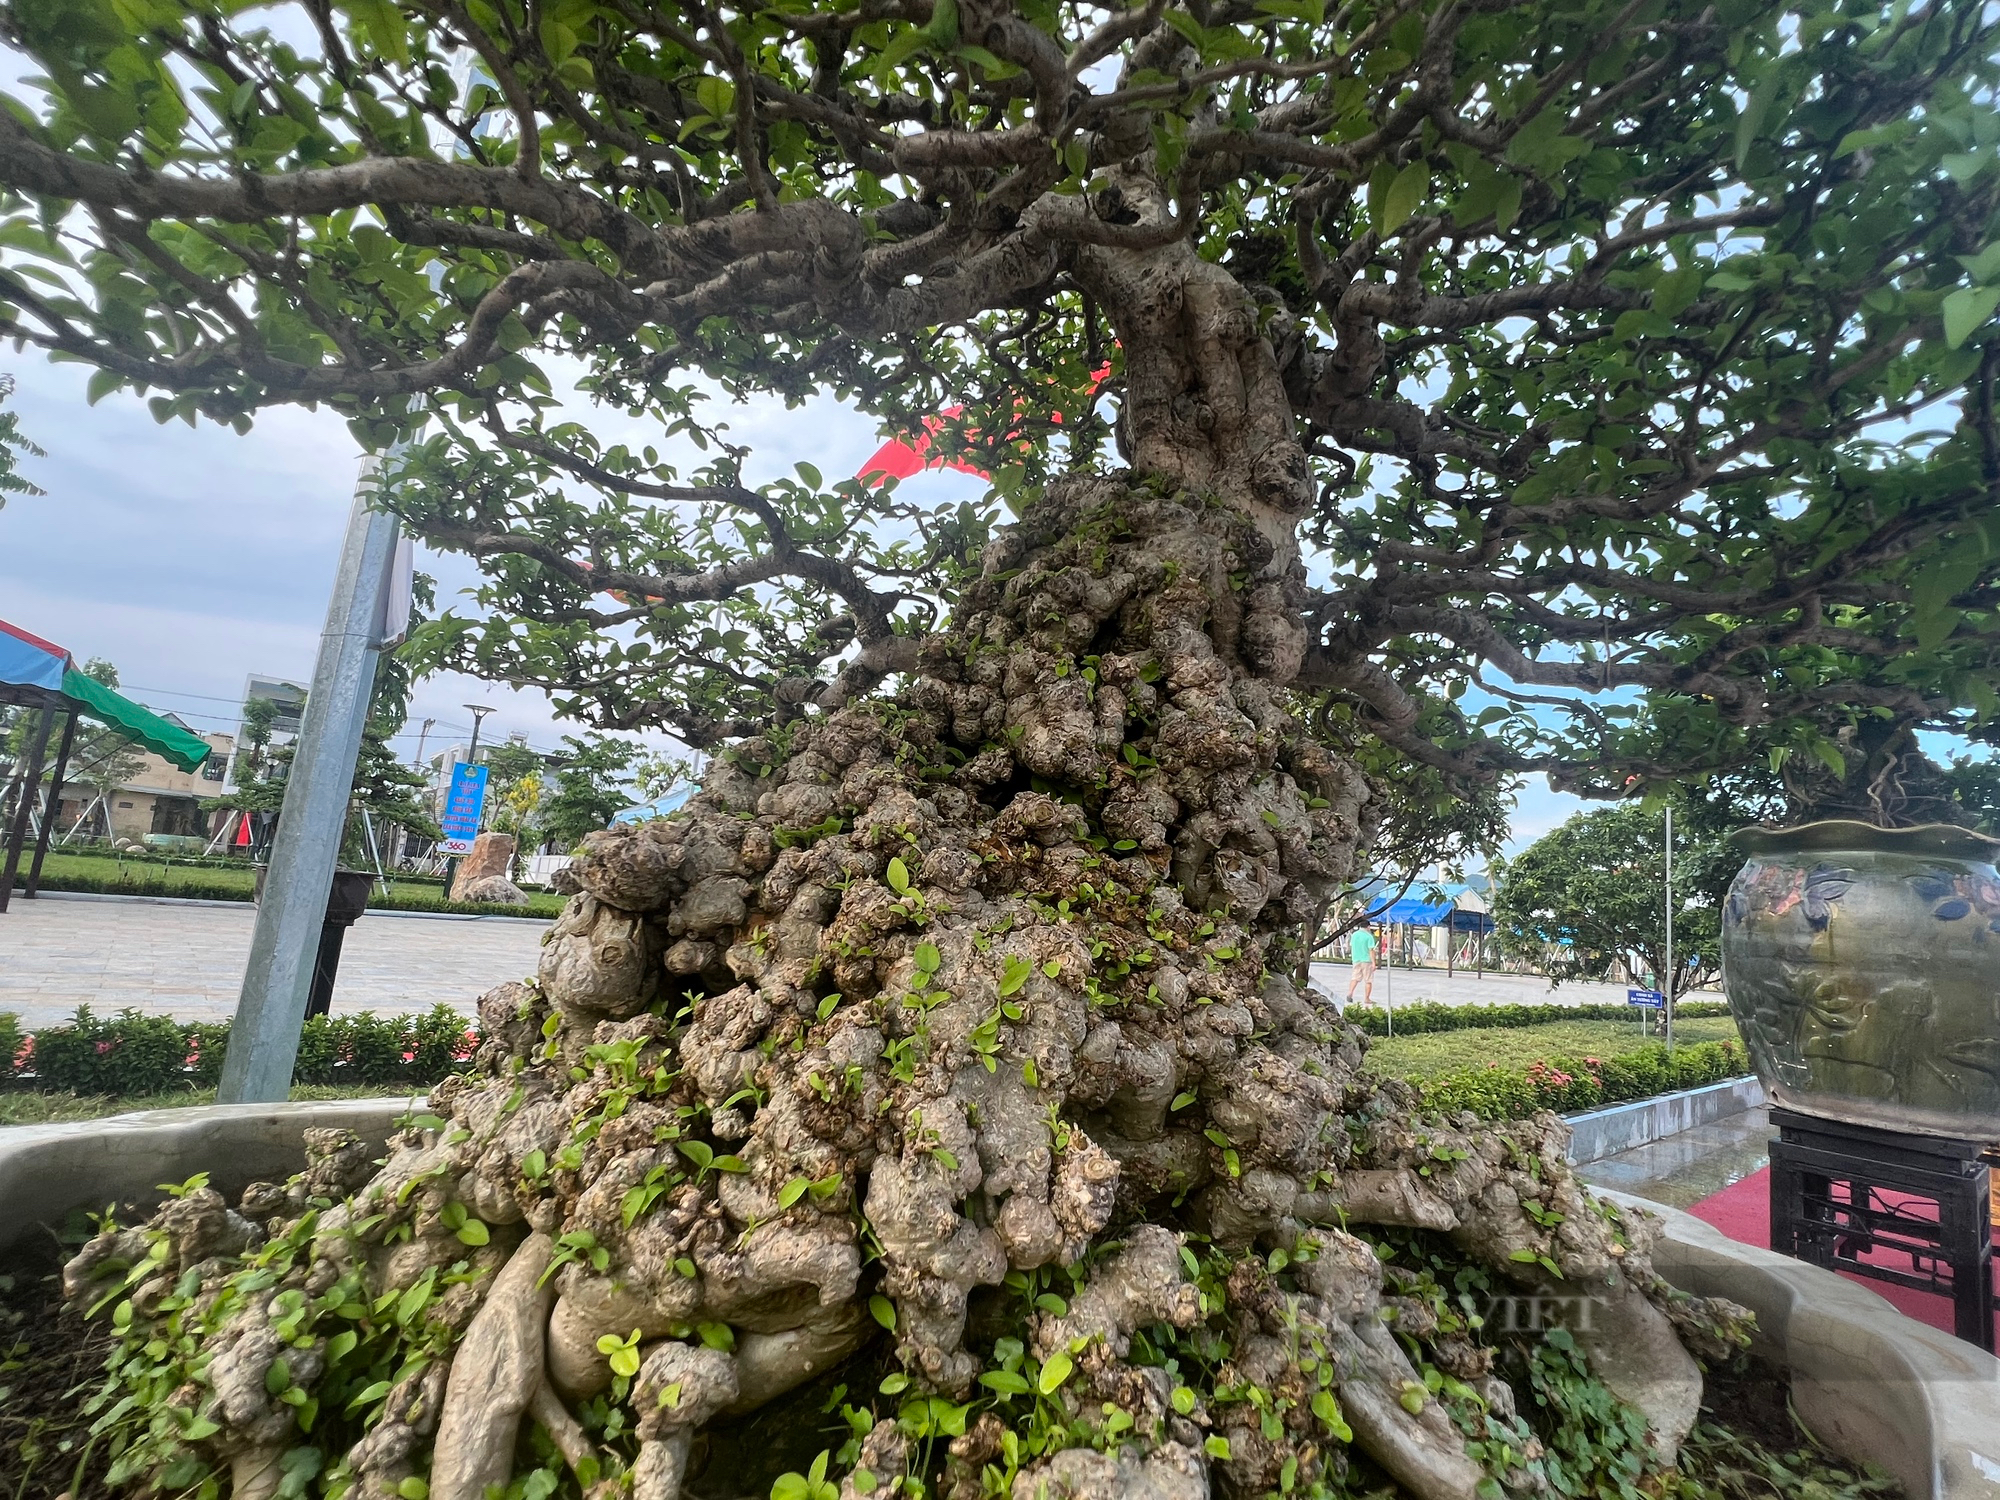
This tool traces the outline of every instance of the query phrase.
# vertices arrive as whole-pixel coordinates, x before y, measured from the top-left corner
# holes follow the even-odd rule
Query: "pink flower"
[[[113,1044],[111,1040],[101,1040],[96,1043],[95,1050],[98,1055],[103,1055],[112,1050]]]

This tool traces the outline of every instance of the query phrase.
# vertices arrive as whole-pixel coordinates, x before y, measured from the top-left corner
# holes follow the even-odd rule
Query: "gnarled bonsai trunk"
[[[1647,1268],[1645,1227],[1589,1203],[1562,1163],[1560,1123],[1418,1122],[1410,1091],[1362,1072],[1363,1038],[1290,980],[1309,919],[1348,873],[1371,824],[1366,780],[1302,736],[1284,701],[1303,649],[1293,524],[1310,497],[1271,355],[1243,289],[1181,248],[1085,252],[1076,272],[1112,311],[1127,353],[1130,474],[1064,478],[992,549],[951,630],[921,643],[920,666],[900,700],[849,708],[723,755],[682,814],[590,837],[573,873],[583,888],[550,935],[537,982],[485,996],[478,1070],[433,1092],[443,1127],[409,1132],[350,1204],[322,1212],[288,1277],[312,1292],[351,1272],[372,1300],[461,1261],[471,1220],[488,1270],[438,1314],[442,1345],[474,1325],[441,1395],[410,1373],[348,1460],[370,1495],[427,1470],[468,1496],[499,1473],[520,1421],[537,1422],[587,1481],[611,1466],[569,1414],[608,1390],[636,1424],[635,1493],[674,1500],[703,1426],[757,1408],[884,1336],[915,1389],[962,1401],[1006,1360],[1108,1450],[1006,1455],[997,1413],[954,1442],[940,1482],[977,1495],[982,1464],[1012,1462],[1051,1491],[1258,1494],[1338,1469],[1350,1438],[1412,1495],[1462,1500],[1490,1475],[1465,1438],[1524,1434],[1476,1336],[1387,1288],[1375,1250],[1348,1231],[1370,1223],[1429,1227],[1528,1291],[1595,1296],[1622,1347],[1601,1373],[1647,1413],[1665,1457],[1691,1422],[1700,1377],[1674,1334],[1722,1315],[1672,1300]],[[215,1444],[225,1450],[299,1443],[253,1369]],[[1227,1341],[1221,1376],[1184,1397],[1157,1358],[1162,1342],[1206,1329]],[[878,1481],[915,1451],[886,1417],[856,1459]],[[1197,1286],[1189,1234],[1238,1257],[1225,1280]],[[249,1299],[231,1348],[270,1323],[270,1305]],[[544,1259],[556,1267],[544,1334],[532,1284]],[[304,1202],[258,1199],[279,1235]],[[1083,1263],[1074,1295],[1056,1297],[1051,1272]],[[488,1284],[514,1305],[476,1312]]]

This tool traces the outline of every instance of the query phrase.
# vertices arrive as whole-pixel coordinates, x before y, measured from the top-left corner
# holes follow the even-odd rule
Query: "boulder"
[[[518,846],[516,838],[509,834],[486,832],[479,834],[470,853],[460,858],[448,898],[455,901],[503,900],[512,903],[526,903],[527,897],[512,886],[509,876]],[[471,888],[497,879],[515,893],[511,896],[476,896],[469,894]]]
[[[453,900],[477,904],[529,905],[531,897],[503,875],[496,875],[469,882],[461,880],[455,883]]]

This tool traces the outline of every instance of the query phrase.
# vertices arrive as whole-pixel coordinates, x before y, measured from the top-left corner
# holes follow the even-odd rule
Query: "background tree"
[[[47,493],[19,473],[19,463],[22,456],[45,457],[46,452],[20,431],[18,414],[12,411],[0,411],[0,507],[4,507],[6,495],[13,494],[39,496]],[[12,398],[16,386],[15,376],[0,374],[0,404]]]
[[[1503,945],[1527,957],[1554,981],[1607,978],[1617,963],[1637,982],[1645,978],[1667,992],[1664,820],[1660,808],[1630,804],[1575,815],[1502,866],[1492,912]],[[1720,911],[1730,883],[1742,865],[1742,855],[1712,831],[1693,828],[1684,815],[1676,819],[1674,861],[1674,996],[1709,982],[1720,974]]]
[[[608,827],[614,814],[632,804],[637,794],[633,770],[644,752],[633,742],[602,736],[581,737],[563,736],[563,750],[550,758],[553,783],[542,804],[539,817],[545,839],[561,853],[575,848],[587,834]]]
[[[420,1],[239,11],[188,1],[15,3],[0,18],[49,81],[47,97],[0,113],[0,332],[97,367],[92,394],[143,387],[160,415],[244,422],[275,401],[334,404],[368,443],[420,436],[389,490],[417,534],[480,561],[479,613],[427,626],[423,660],[542,686],[599,728],[668,727],[711,756],[703,791],[676,817],[592,837],[533,989],[495,992],[479,1069],[432,1098],[449,1125],[352,1174],[364,1211],[284,1232],[199,1340],[149,1297],[129,1337],[170,1351],[148,1389],[196,1391],[216,1349],[275,1349],[273,1278],[300,1292],[285,1337],[310,1336],[328,1267],[364,1314],[309,1363],[240,1371],[251,1400],[208,1437],[139,1404],[117,1440],[128,1472],[191,1477],[226,1451],[240,1483],[472,1497],[513,1481],[521,1409],[553,1439],[547,1487],[630,1478],[636,1500],[674,1500],[705,1432],[853,1356],[853,1441],[787,1482],[803,1492],[910,1476],[934,1492],[1214,1487],[1227,1497],[1400,1488],[1428,1500],[1664,1478],[1701,1388],[1687,1344],[1720,1358],[1740,1331],[1728,1310],[1671,1296],[1614,1210],[1585,1200],[1547,1120],[1462,1129],[1364,1072],[1354,1036],[1287,982],[1310,922],[1386,824],[1383,756],[1474,786],[1535,770],[1587,792],[1810,755],[1839,780],[1828,804],[1902,818],[1927,794],[1911,731],[1972,729],[1994,712],[2000,169],[1995,18],[1986,6],[1506,0],[1173,0],[1106,8],[1032,0]],[[805,466],[767,483],[699,403],[707,393],[841,394],[898,428],[958,405],[936,441],[995,473],[987,500],[937,509]],[[1444,1284],[1591,1297],[1588,1366],[1469,1327]],[[387,1265],[439,1271],[390,1327]],[[623,440],[557,401],[556,379],[622,413]],[[775,1457],[762,1445],[719,1461],[749,1490]],[[1392,1338],[1377,1311],[1389,1279],[1418,1313]]]

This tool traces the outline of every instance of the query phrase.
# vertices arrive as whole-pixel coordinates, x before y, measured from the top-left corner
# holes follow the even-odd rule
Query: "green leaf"
[[[1204,1440],[1204,1451],[1210,1457],[1226,1462],[1231,1456],[1230,1444],[1227,1438],[1219,1435],[1211,1435]]]
[[[795,1176],[786,1182],[777,1195],[778,1206],[782,1209],[787,1209],[796,1203],[805,1195],[812,1185],[811,1181],[803,1176]]]
[[[708,1169],[715,1159],[713,1149],[704,1142],[693,1140],[684,1140],[676,1143],[677,1149],[699,1169]]]
[[[1019,991],[1033,972],[1032,966],[1026,959],[1012,955],[1006,960],[998,988],[998,994],[1003,997],[1010,996]]]
[[[878,1293],[871,1296],[869,1300],[869,1310],[877,1322],[888,1331],[895,1332],[897,1325],[897,1318],[894,1306],[886,1296]]]
[[[1380,215],[1375,226],[1377,234],[1387,237],[1409,220],[1429,196],[1431,179],[1428,163],[1420,159],[1405,166],[1389,184],[1383,197]]]
[[[723,1352],[733,1351],[736,1342],[733,1328],[725,1322],[704,1322],[697,1325],[697,1331],[702,1342],[707,1347]]]
[[[1751,150],[1783,82],[1782,72],[1774,64],[1751,92],[1744,109],[1737,121],[1735,132],[1734,161],[1739,173],[1744,170]]]
[[[348,14],[367,37],[376,52],[397,65],[407,65],[410,60],[405,22],[392,0],[340,0],[338,8]]]
[[[1946,343],[1949,348],[1956,349],[1963,345],[1993,314],[2000,305],[2000,285],[1956,290],[1945,297],[1941,307]]]
[[[490,1231],[485,1223],[475,1218],[469,1218],[456,1232],[457,1239],[467,1246],[476,1247],[487,1245],[490,1241]]]
[[[718,121],[729,120],[735,113],[736,90],[733,81],[714,75],[705,75],[698,80],[695,90],[696,101],[704,112]]]
[[[1331,1391],[1322,1389],[1314,1393],[1310,1408],[1336,1439],[1342,1442],[1351,1442],[1353,1435],[1350,1427],[1345,1421],[1337,1400]]]
[[[892,856],[888,862],[886,876],[887,884],[899,895],[906,895],[910,888],[910,875],[907,867],[900,857]]]
[[[1005,1370],[995,1370],[980,1374],[979,1383],[1000,1394],[1023,1394],[1032,1390],[1029,1382],[1017,1373]]]
[[[1042,1364],[1037,1381],[1039,1390],[1045,1395],[1051,1394],[1067,1380],[1074,1368],[1071,1356],[1066,1352],[1058,1350]]]

